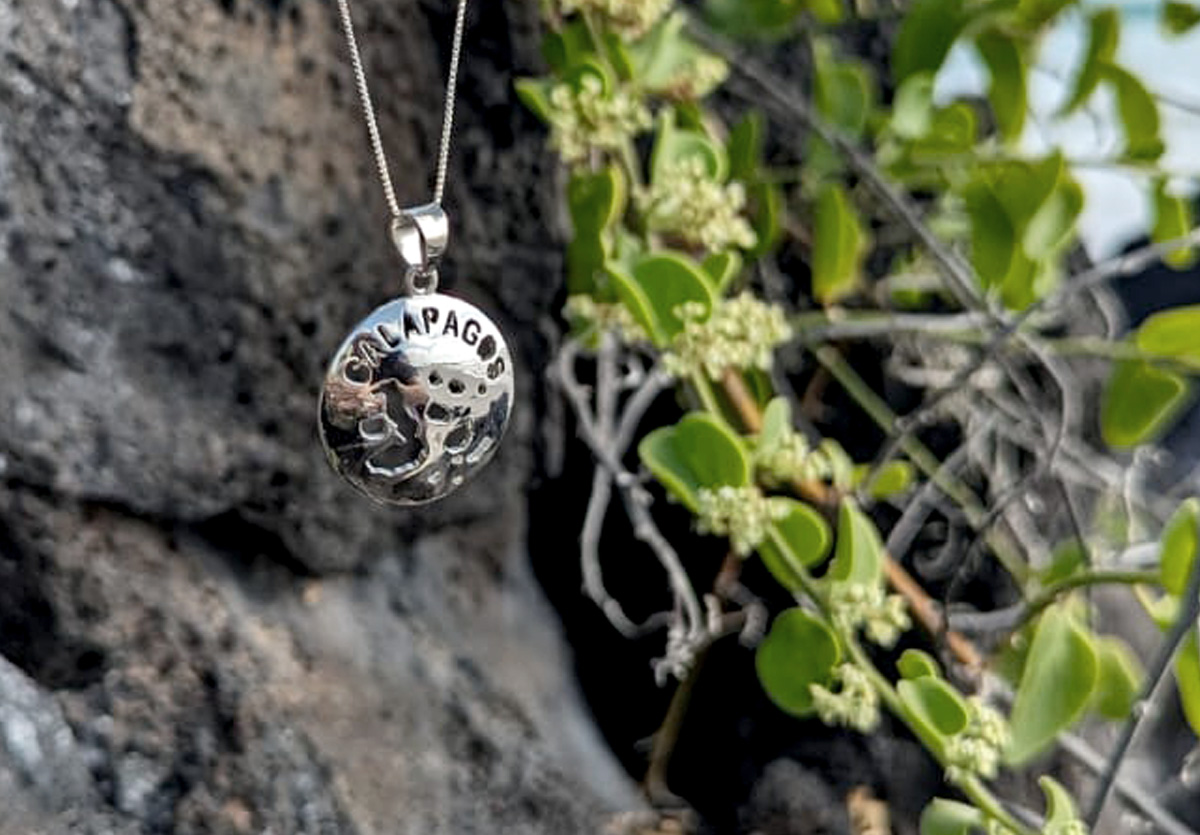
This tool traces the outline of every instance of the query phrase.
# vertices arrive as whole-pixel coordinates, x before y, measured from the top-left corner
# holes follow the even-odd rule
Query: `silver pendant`
[[[433,292],[437,278],[431,267],[445,247],[445,218],[439,207],[421,207],[398,219],[393,234],[408,269],[406,281],[412,294],[386,303],[358,324],[336,352],[325,377],[319,405],[320,435],[332,467],[363,494],[379,502],[414,506],[440,499],[464,484],[492,458],[507,426],[513,402],[513,368],[509,349],[498,327],[476,307],[459,298]]]
[[[320,434],[332,466],[358,490],[377,501],[405,506],[438,500],[462,485],[491,459],[508,423],[513,399],[512,361],[506,344],[497,326],[473,305],[450,295],[430,294],[395,299],[376,310],[355,328],[334,356],[325,379],[320,402]]]

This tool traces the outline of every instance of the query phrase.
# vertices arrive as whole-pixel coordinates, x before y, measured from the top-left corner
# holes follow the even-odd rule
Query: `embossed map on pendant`
[[[479,310],[461,299],[439,293],[400,298],[381,306],[360,323],[338,349],[327,371],[319,406],[320,433],[332,466],[364,495],[381,502],[411,506],[440,499],[463,484],[491,459],[508,423],[513,397],[512,360],[500,330]]]

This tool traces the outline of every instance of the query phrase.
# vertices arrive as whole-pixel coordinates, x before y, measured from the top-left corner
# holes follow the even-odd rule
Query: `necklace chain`
[[[380,179],[388,206],[395,220],[404,214],[396,196],[382,142],[351,15],[349,0],[337,0],[341,19],[351,57],[358,92]],[[444,107],[441,139],[438,153],[433,202],[440,207],[444,194],[452,138],[457,84],[468,0],[458,0]]]

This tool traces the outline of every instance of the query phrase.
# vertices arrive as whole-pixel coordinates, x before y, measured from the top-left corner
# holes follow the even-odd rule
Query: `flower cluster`
[[[560,11],[565,15],[577,12],[591,13],[599,15],[607,26],[627,40],[635,40],[641,37],[663,17],[673,4],[673,0],[559,0]]]
[[[753,452],[753,464],[764,475],[767,482],[777,484],[803,479],[803,473],[807,470],[813,450],[804,435],[790,429],[765,442],[758,443]]]
[[[865,672],[856,665],[847,663],[839,666],[835,671],[834,677],[839,686],[837,692],[816,684],[810,685],[816,712],[824,723],[831,726],[846,726],[863,733],[871,732],[878,724],[880,717],[879,697]]]
[[[825,481],[844,491],[850,489],[853,479],[853,463],[840,444],[832,439],[823,439],[816,449],[812,449],[806,438],[796,431],[789,429],[755,448],[753,456],[754,463],[768,483],[779,484],[795,481]]]
[[[878,645],[887,648],[894,646],[899,637],[912,626],[904,599],[898,595],[885,595],[881,585],[874,584],[834,582],[830,587],[829,602],[833,617],[843,629],[852,630],[862,627],[869,640]]]
[[[573,327],[584,334],[583,338],[590,347],[594,347],[594,338],[605,332],[615,332],[623,343],[628,344],[642,343],[648,340],[647,334],[625,305],[618,303],[597,302],[593,296],[586,294],[578,294],[568,297],[563,313]]]
[[[978,698],[971,698],[968,703],[969,719],[968,726],[962,731],[949,739],[946,746],[947,778],[950,782],[960,784],[972,776],[991,779],[996,776],[1003,751],[1009,743],[1009,730],[1005,717]]]
[[[746,206],[746,193],[742,184],[737,182],[722,184],[709,177],[703,158],[690,156],[665,165],[641,200],[641,207],[649,229],[676,237],[689,246],[717,251],[733,247],[748,249],[756,245],[757,237],[743,214]]]
[[[583,74],[576,87],[566,84],[556,85],[549,94],[551,133],[550,143],[569,166],[585,163],[594,152],[617,151],[635,136],[652,125],[650,110],[638,99],[621,88],[606,92],[602,80],[593,74]]]
[[[685,64],[666,82],[659,85],[657,91],[668,98],[680,101],[693,101],[706,96],[725,81],[729,74],[729,65],[722,59],[710,54],[700,54]]]
[[[729,368],[770,370],[774,349],[793,335],[782,308],[768,304],[746,292],[736,297],[719,301],[708,318],[704,306],[693,301],[676,308],[676,314],[684,323],[684,328],[674,339],[670,348],[663,356],[664,367],[672,374],[683,376],[703,373],[716,380]]]
[[[697,527],[700,532],[728,536],[736,553],[741,556],[747,556],[757,548],[767,536],[771,524],[786,515],[786,507],[765,496],[756,486],[737,487],[726,485],[715,489],[702,488],[698,495]]]

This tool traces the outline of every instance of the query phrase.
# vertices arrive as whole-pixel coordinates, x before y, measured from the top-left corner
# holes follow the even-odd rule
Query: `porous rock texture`
[[[0,833],[346,833],[584,833],[598,831],[612,813],[637,808],[635,793],[600,741],[574,688],[567,651],[527,568],[525,487],[531,472],[544,327],[559,278],[552,175],[538,133],[513,98],[513,77],[536,69],[536,2],[474,3],[447,205],[456,227],[443,285],[487,309],[511,335],[520,370],[514,423],[495,463],[461,494],[425,510],[374,508],[340,484],[323,461],[315,433],[315,401],[324,363],[347,328],[400,287],[333,3],[299,0],[0,0]],[[402,203],[428,200],[452,17],[451,0],[358,0],[355,11]]]

